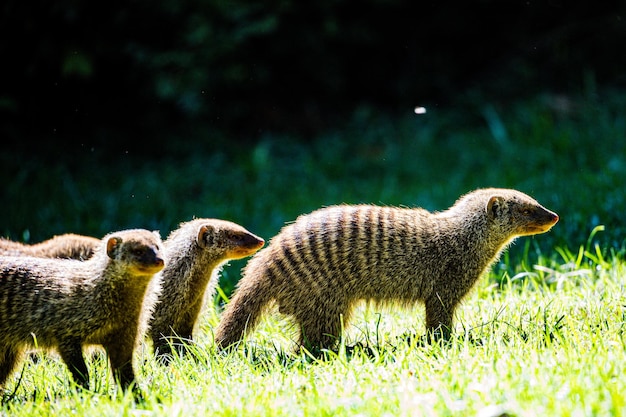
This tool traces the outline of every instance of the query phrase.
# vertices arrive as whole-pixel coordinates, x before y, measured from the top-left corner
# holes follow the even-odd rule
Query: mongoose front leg
[[[194,302],[194,304],[188,307],[186,311],[182,312],[178,323],[172,327],[172,334],[173,338],[171,341],[172,345],[171,347],[176,349],[178,353],[182,355],[188,352],[185,348],[192,342],[192,335],[195,323],[199,314],[202,304],[202,299],[200,298]]]
[[[168,334],[161,334],[158,339],[155,340],[154,345],[154,349],[156,354],[158,358],[163,359],[170,356],[172,352],[171,346],[174,342],[172,339],[172,335]]]
[[[154,348],[158,358],[168,363],[174,349],[179,355],[183,355],[187,352],[185,346],[192,340],[191,330],[186,326],[178,326],[177,329],[170,328],[168,334],[161,334],[159,339],[155,343]]]
[[[181,321],[175,329],[179,337],[183,339],[183,342],[187,342],[187,343],[192,341],[192,336],[195,324],[196,323],[202,309],[204,302],[202,297],[198,297],[187,309],[181,319]]]
[[[450,302],[451,301],[445,301],[435,293],[434,295],[425,301],[427,340],[448,340],[451,335],[454,308]]]
[[[123,343],[125,344],[108,344],[105,348],[108,354],[112,372],[115,380],[121,387],[123,390],[127,390],[135,380],[135,376],[132,364],[133,344]]]
[[[14,346],[10,345],[6,346],[4,345],[0,345],[0,387],[2,387],[6,381],[8,377],[12,372],[16,365],[20,354],[19,350]]]
[[[59,345],[58,350],[63,360],[69,368],[75,382],[83,388],[89,389],[89,376],[88,369],[83,356],[82,347],[81,343],[79,339],[71,339],[63,342]]]
[[[179,355],[184,355],[188,351],[184,348],[191,342],[194,325],[197,315],[194,316],[193,313],[188,310],[184,312],[181,312],[177,322],[167,327],[166,331],[161,333],[158,338],[153,336],[154,344],[154,348],[158,358],[168,363],[173,350],[177,351]]]

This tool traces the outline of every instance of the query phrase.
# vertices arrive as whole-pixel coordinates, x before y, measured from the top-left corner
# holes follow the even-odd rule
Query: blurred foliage
[[[402,206],[421,206],[431,210],[445,210],[462,194],[475,188],[493,186],[523,190],[560,215],[561,221],[547,234],[519,239],[520,243],[510,248],[505,267],[514,272],[522,259],[557,256],[556,248],[566,248],[575,253],[599,224],[605,228],[593,238],[607,255],[626,253],[626,226],[624,222],[626,163],[626,94],[618,90],[593,91],[581,96],[542,95],[510,105],[491,103],[470,95],[460,107],[428,108],[426,113],[392,118],[371,107],[362,107],[347,121],[307,142],[292,134],[265,133],[253,144],[243,144],[215,134],[210,142],[188,148],[174,139],[160,147],[161,155],[147,159],[144,151],[112,146],[58,148],[45,154],[0,153],[0,178],[3,184],[0,196],[0,234],[14,239],[36,242],[57,234],[70,232],[101,236],[110,231],[134,227],[158,229],[165,238],[180,222],[196,217],[215,217],[235,221],[269,241],[285,223],[324,205],[345,203],[369,203]],[[239,276],[244,260],[224,269],[222,283],[227,293]]]
[[[159,151],[143,145],[165,142],[174,131],[201,141],[197,130],[219,129],[241,138],[255,139],[260,132],[275,131],[315,134],[351,117],[354,110],[365,105],[391,112],[403,112],[415,105],[452,104],[468,90],[477,90],[490,101],[517,99],[545,91],[566,92],[578,89],[588,75],[599,83],[624,85],[625,54],[619,52],[626,42],[625,3],[617,0],[594,3],[480,1],[450,4],[370,0],[272,1],[267,2],[206,0],[148,2],[139,0],[112,4],[65,0],[35,4],[8,0],[0,7],[0,54],[4,61],[0,92],[0,134],[19,148],[24,143],[43,139],[82,144],[121,144],[151,153]]]
[[[0,7],[0,56],[4,57],[0,85],[1,182],[0,231],[5,237],[34,242],[67,231],[98,236],[125,227],[153,227],[165,234],[192,216],[230,218],[269,240],[287,220],[324,205],[353,201],[445,209],[462,193],[483,186],[513,187],[528,192],[561,215],[561,222],[549,234],[530,240],[539,246],[580,245],[598,224],[607,226],[599,237],[603,247],[623,249],[626,165],[624,100],[626,57],[626,2],[613,0],[593,3],[478,1],[452,4],[411,2],[399,0],[231,1],[208,0],[104,3],[69,0],[33,3],[6,0]],[[235,282],[237,268],[225,269],[225,284]],[[427,114],[414,115],[414,106],[426,106]]]

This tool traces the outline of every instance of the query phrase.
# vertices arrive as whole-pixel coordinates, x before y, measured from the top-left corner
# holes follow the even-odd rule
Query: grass
[[[423,333],[423,313],[421,308],[414,311],[360,307],[354,325],[347,329],[345,344],[356,348],[328,354],[317,360],[304,353],[293,354],[290,323],[277,315],[267,316],[247,342],[247,348],[228,354],[216,354],[212,347],[212,330],[220,316],[211,308],[202,316],[197,344],[192,350],[193,358],[175,357],[168,368],[157,365],[146,343],[137,355],[140,383],[147,395],[144,403],[134,404],[132,398],[116,393],[102,355],[91,358],[92,380],[98,383],[94,393],[75,393],[69,383],[69,373],[56,358],[48,356],[35,363],[29,361],[8,389],[14,395],[5,397],[1,412],[17,415],[219,415],[270,415],[279,416],[308,415],[394,415],[499,415],[503,412],[518,416],[555,415],[622,415],[626,410],[624,373],[626,369],[626,263],[615,256],[598,263],[594,257],[585,255],[576,270],[577,251],[550,258],[529,256],[525,261],[532,268],[505,279],[497,269],[484,278],[458,311],[455,338],[447,345],[420,345],[418,336]]]
[[[276,316],[268,317],[248,340],[247,349],[221,356],[213,351],[211,331],[217,323],[222,301],[218,297],[202,316],[194,358],[175,358],[168,369],[156,364],[146,344],[137,354],[139,381],[147,396],[142,404],[116,391],[103,356],[95,354],[89,362],[95,392],[76,393],[63,364],[51,354],[27,361],[7,386],[0,409],[0,415],[263,415],[352,415],[497,416],[505,412],[517,416],[556,415],[625,415],[626,319],[626,237],[624,222],[626,162],[624,96],[616,92],[588,92],[580,97],[568,97],[568,108],[554,106],[551,95],[509,106],[496,103],[477,107],[469,96],[465,108],[443,109],[427,105],[427,115],[383,116],[368,108],[360,109],[346,125],[311,140],[263,133],[245,146],[218,135],[205,139],[170,141],[161,148],[163,152],[148,158],[118,150],[81,147],[77,149],[0,155],[0,173],[4,186],[0,208],[0,233],[14,239],[36,241],[68,231],[99,236],[116,229],[139,227],[159,229],[163,235],[191,217],[218,217],[238,222],[268,240],[284,223],[320,206],[344,202],[363,202],[445,209],[462,193],[483,186],[513,187],[526,192],[560,215],[561,221],[546,235],[519,239],[469,295],[456,315],[456,336],[449,345],[421,346],[415,336],[424,333],[422,308],[410,311],[361,307],[346,335],[346,344],[357,348],[328,354],[325,361],[291,353],[290,324]],[[228,297],[245,261],[233,262],[223,270],[220,285]]]

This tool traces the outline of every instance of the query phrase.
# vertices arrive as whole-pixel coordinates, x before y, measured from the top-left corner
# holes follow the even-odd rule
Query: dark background
[[[269,241],[284,224],[323,205],[360,202],[444,210],[461,194],[477,187],[500,186],[526,191],[562,217],[558,225],[546,235],[521,240],[504,260],[510,276],[533,265],[542,253],[552,257],[584,247],[595,254],[590,238],[599,239],[606,256],[626,253],[624,216],[626,165],[626,2],[502,1],[426,2],[392,0],[244,1],[192,0],[92,2],[70,0],[43,2],[8,0],[0,4],[0,183],[0,231],[4,237],[31,243],[69,232],[99,236],[125,228],[143,227],[160,230],[163,238],[181,222],[196,217],[217,217],[237,222]],[[223,271],[220,283],[227,293],[237,280],[241,261]],[[412,114],[417,105],[429,109],[425,117]],[[603,233],[594,233],[596,226],[607,226]]]
[[[6,151],[28,153],[58,149],[59,144],[79,144],[84,147],[139,149],[146,157],[169,149],[158,145],[172,140],[195,143],[207,140],[205,130],[226,132],[230,140],[250,142],[266,131],[291,132],[304,141],[344,120],[361,105],[373,106],[378,112],[402,113],[417,105],[437,106],[467,98],[468,91],[494,103],[515,100],[540,92],[565,93],[582,90],[589,83],[622,87],[626,86],[626,2],[505,1],[421,2],[395,0],[279,1],[221,1],[217,0],[97,2],[74,1],[30,2],[8,0],[0,8],[0,56],[3,60],[0,87],[0,131]]]

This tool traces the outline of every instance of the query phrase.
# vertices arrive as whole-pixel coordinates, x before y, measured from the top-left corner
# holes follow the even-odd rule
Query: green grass
[[[0,176],[3,180],[0,233],[19,240],[39,241],[57,233],[74,232],[99,236],[116,229],[143,227],[159,229],[164,237],[180,222],[195,217],[217,217],[235,221],[268,240],[296,216],[327,204],[363,202],[445,209],[462,193],[481,186],[517,187],[559,214],[562,220],[547,234],[519,239],[466,299],[456,316],[456,338],[447,346],[421,346],[416,342],[424,330],[422,308],[407,310],[361,308],[346,335],[346,344],[367,347],[329,355],[325,361],[291,353],[291,325],[277,316],[268,317],[248,340],[248,349],[221,356],[213,351],[211,331],[219,320],[220,298],[202,315],[194,359],[176,358],[168,369],[158,366],[146,345],[136,355],[140,385],[147,394],[144,404],[116,392],[103,357],[96,354],[89,363],[95,392],[75,393],[65,367],[51,354],[36,362],[27,360],[5,390],[0,415],[274,415],[393,415],[498,415],[498,410],[521,416],[554,415],[626,415],[624,376],[626,364],[626,281],[624,208],[626,204],[625,96],[614,92],[591,93],[569,98],[570,108],[554,107],[550,95],[510,106],[467,99],[467,106],[448,110],[430,106],[426,115],[383,116],[365,107],[344,125],[313,140],[264,133],[246,145],[229,142],[227,137],[203,131],[191,140],[176,138],[162,146],[163,153],[148,159],[119,150],[82,148],[34,154],[0,154]],[[222,273],[221,288],[228,296],[246,260],[231,263]]]
[[[22,373],[13,377],[0,412],[17,415],[229,415],[268,415],[279,416],[308,415],[348,416],[357,415],[478,415],[491,409],[518,416],[557,415],[612,416],[626,413],[626,382],[623,377],[626,370],[626,263],[614,256],[598,262],[592,253],[583,254],[579,262],[577,250],[550,257],[528,255],[524,262],[531,267],[507,278],[508,272],[495,269],[472,292],[457,312],[455,338],[447,345],[422,345],[419,336],[424,332],[422,307],[412,310],[359,307],[353,326],[346,329],[345,344],[356,348],[328,353],[322,359],[292,352],[292,325],[280,315],[268,315],[247,341],[246,348],[227,354],[216,354],[212,346],[212,331],[220,316],[211,305],[202,317],[193,358],[175,357],[168,369],[157,364],[146,343],[136,355],[140,384],[146,393],[145,402],[135,405],[130,397],[119,394],[110,380],[109,371],[102,355],[93,355],[90,364],[95,393],[76,393],[69,382],[69,373],[57,359],[49,355],[34,363],[28,359]]]

